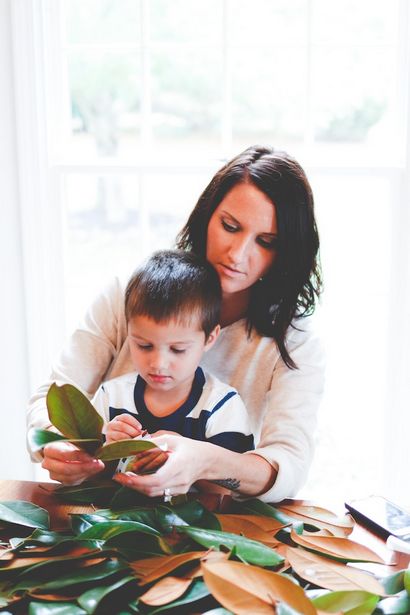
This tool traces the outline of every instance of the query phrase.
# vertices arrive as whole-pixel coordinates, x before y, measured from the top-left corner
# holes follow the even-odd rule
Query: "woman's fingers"
[[[48,470],[51,478],[65,484],[77,484],[104,470],[105,466],[101,460],[94,459],[85,452],[79,449],[72,444],[67,442],[56,442],[45,445],[44,452],[44,458],[41,465],[44,469]]]

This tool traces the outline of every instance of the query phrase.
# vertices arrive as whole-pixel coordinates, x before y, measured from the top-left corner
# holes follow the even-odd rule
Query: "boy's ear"
[[[211,331],[211,332],[208,337],[208,338],[205,343],[205,347],[204,348],[205,352],[209,350],[214,344],[220,333],[221,328],[219,324]]]

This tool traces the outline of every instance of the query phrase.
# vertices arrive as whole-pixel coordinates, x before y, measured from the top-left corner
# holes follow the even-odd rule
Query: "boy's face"
[[[130,319],[128,325],[128,333],[131,356],[134,367],[151,389],[159,391],[170,391],[176,389],[190,389],[195,372],[204,352],[208,350],[214,343],[219,333],[219,324],[214,330],[206,341],[204,331],[199,328],[198,318],[194,317],[190,320],[179,321],[173,320],[158,323],[147,316],[139,315]]]

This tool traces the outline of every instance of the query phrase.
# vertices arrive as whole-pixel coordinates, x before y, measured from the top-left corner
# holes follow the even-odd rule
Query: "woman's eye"
[[[225,230],[232,233],[237,231],[238,229],[236,225],[231,224],[224,220],[222,220],[222,225]]]
[[[257,240],[258,244],[263,247],[267,249],[273,250],[276,249],[277,245],[277,238],[275,237],[268,239],[264,239],[263,237],[259,237]]]

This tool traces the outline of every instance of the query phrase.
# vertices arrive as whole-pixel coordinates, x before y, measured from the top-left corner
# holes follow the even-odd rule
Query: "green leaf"
[[[149,557],[167,554],[168,555],[172,554],[173,550],[166,540],[160,536],[155,536],[147,534],[140,534],[137,539],[132,540],[127,533],[122,533],[114,536],[106,541],[105,546],[114,549],[126,559],[130,561]]]
[[[404,577],[405,571],[401,570],[391,575],[383,577],[378,577],[378,580],[384,588],[386,593],[391,595],[396,594],[404,589]]]
[[[128,568],[124,564],[117,560],[109,560],[103,562],[72,570],[68,574],[62,575],[57,579],[53,579],[40,585],[41,592],[46,593],[56,591],[62,593],[61,590],[80,583],[97,582]]]
[[[0,521],[19,525],[27,527],[46,529],[49,528],[50,521],[48,512],[44,509],[32,503],[24,501],[4,501],[0,503]]]
[[[342,611],[344,613],[351,613],[353,609],[362,615],[371,615],[373,612],[379,599],[379,596],[363,591],[333,591],[312,600],[313,604],[319,609],[326,612],[334,613]]]
[[[110,508],[115,509],[119,508],[121,509],[132,506],[145,507],[151,503],[151,506],[154,500],[133,489],[126,487],[122,487],[117,483],[116,483],[119,488],[115,491],[109,503]]]
[[[113,521],[104,521],[91,526],[78,537],[82,540],[108,540],[118,535],[125,533],[141,533],[156,536],[160,536],[160,533],[156,530],[142,523],[131,521],[115,520]]]
[[[83,609],[89,614],[95,613],[98,608],[98,612],[112,613],[113,603],[117,609],[122,605],[125,607],[128,601],[138,595],[138,587],[134,577],[128,576],[108,586],[94,588],[85,592],[78,598],[78,602]]]
[[[377,608],[374,612],[374,615],[409,615],[410,611],[410,597],[405,590],[394,597],[386,598],[382,600],[377,604]]]
[[[120,440],[104,445],[95,451],[95,457],[104,461],[111,461],[134,455],[141,452],[154,448],[158,448],[156,444],[149,440]]]
[[[156,517],[156,509],[152,508],[138,507],[140,508],[110,509],[98,509],[98,517],[110,520],[116,519],[130,521],[137,521],[155,529],[160,529]],[[87,515],[87,518],[90,518],[91,522],[94,515]]]
[[[197,580],[192,583],[186,593],[182,597],[175,601],[154,609],[146,611],[149,615],[155,615],[164,611],[196,602],[210,595],[208,588],[202,580]],[[195,609],[191,612],[200,612]],[[185,610],[181,610],[181,612],[186,612]]]
[[[216,530],[221,530],[221,525],[217,517],[202,505],[200,502],[193,500],[179,505],[168,507],[167,508],[172,511],[180,518],[188,524],[192,526]]]
[[[87,615],[87,612],[73,603],[64,602],[36,602],[32,601],[29,606],[28,615]]]
[[[408,569],[404,571],[404,586],[408,594],[410,595],[410,569]]]
[[[33,451],[37,451],[42,449],[48,443],[67,439],[63,435],[47,430],[32,428],[28,432],[27,436],[30,447]]]
[[[55,494],[61,497],[66,501],[80,503],[100,504],[104,505],[108,503],[113,496],[121,487],[113,481],[100,481],[88,481],[76,486],[61,486],[54,491]]]
[[[50,421],[62,434],[68,438],[89,439],[88,438],[102,440],[102,435],[103,419],[98,413],[84,394],[78,389],[72,385],[66,384],[59,386],[53,382],[48,392],[46,400]]]
[[[208,530],[200,528],[180,526],[176,531],[186,534],[196,542],[207,548],[217,548],[219,551],[221,546],[225,547],[231,551],[235,547],[237,556],[249,563],[261,566],[276,566],[282,563],[284,559],[272,549],[257,541],[251,540],[239,535],[213,530]]]

